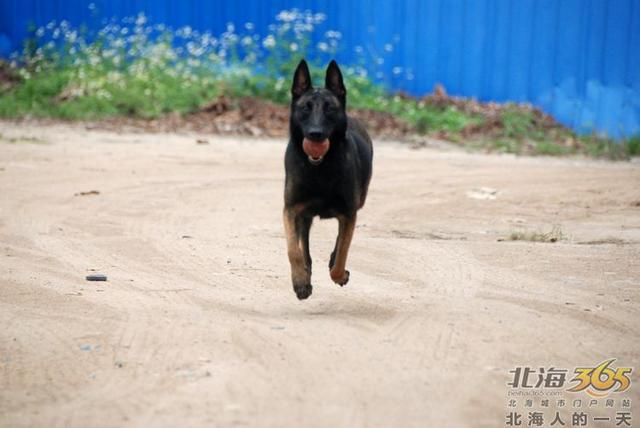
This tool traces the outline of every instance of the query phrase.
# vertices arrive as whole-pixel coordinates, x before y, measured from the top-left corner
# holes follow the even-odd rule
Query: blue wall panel
[[[442,83],[450,94],[476,97],[482,100],[531,102],[580,132],[600,131],[616,137],[640,133],[640,0],[342,0],[277,0],[269,2],[258,0],[231,1],[195,0],[178,2],[170,0],[94,0],[102,17],[122,17],[143,11],[153,22],[179,27],[187,24],[197,29],[221,33],[230,21],[239,29],[246,22],[253,22],[258,33],[264,35],[278,11],[295,7],[325,13],[328,19],[321,30],[333,29],[341,31],[343,51],[337,55],[341,62],[353,62],[353,50],[357,45],[385,55],[386,61],[379,66],[391,88],[420,95],[430,92],[436,83]],[[76,26],[83,23],[96,27],[100,21],[92,17],[88,0],[0,0],[0,57],[18,49],[26,36],[28,24],[43,25],[52,20],[66,19]],[[402,68],[402,77],[391,73],[394,66]],[[384,51],[387,43],[395,45],[391,52]],[[405,78],[410,71],[414,79]]]

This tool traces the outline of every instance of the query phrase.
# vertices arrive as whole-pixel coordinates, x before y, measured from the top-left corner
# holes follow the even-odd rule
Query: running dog
[[[349,271],[345,269],[346,262],[356,223],[356,213],[365,203],[372,172],[373,149],[371,140],[362,124],[346,115],[346,100],[347,92],[340,69],[335,61],[331,61],[326,71],[324,88],[314,88],[306,61],[302,60],[295,71],[291,90],[290,137],[285,156],[284,223],[293,287],[298,299],[307,299],[312,293],[311,277],[312,267],[309,245],[309,233],[314,217],[339,219],[339,230],[334,249],[330,257],[329,266],[331,279],[342,287],[349,281]]]

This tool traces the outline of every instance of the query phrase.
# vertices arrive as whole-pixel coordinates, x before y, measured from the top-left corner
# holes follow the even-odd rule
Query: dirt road
[[[478,155],[430,149],[412,150],[394,143],[376,143],[373,179],[367,204],[361,212],[348,264],[352,279],[343,289],[332,283],[326,267],[337,229],[335,221],[316,221],[311,233],[314,293],[308,301],[298,302],[291,288],[281,220],[284,142],[187,135],[115,134],[68,126],[28,126],[0,122],[0,427],[220,426],[319,427],[504,427],[510,371],[518,366],[574,368],[617,357],[616,364],[640,368],[640,166],[636,163]],[[554,226],[565,238],[553,244],[507,240],[512,233],[549,232]],[[640,388],[635,372],[632,387],[621,395],[638,403]],[[108,274],[108,282],[86,282],[86,274]],[[196,144],[197,138],[206,138],[210,144]]]

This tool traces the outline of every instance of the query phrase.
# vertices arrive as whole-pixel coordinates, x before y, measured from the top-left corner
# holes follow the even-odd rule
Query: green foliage
[[[556,225],[548,232],[534,231],[514,231],[509,235],[508,240],[515,241],[543,242],[544,243],[554,243],[559,241],[568,239],[567,235],[561,230],[560,226]]]
[[[443,132],[453,134],[459,133],[468,126],[482,122],[482,117],[463,112],[453,105],[438,107],[428,104],[423,101],[411,98],[398,96],[390,96],[381,85],[376,85],[369,80],[362,78],[356,78],[352,81],[347,78],[347,83],[350,93],[350,100],[352,107],[388,112],[404,120],[415,127],[416,131],[423,134],[432,133],[439,133]]]
[[[516,106],[508,106],[500,115],[501,121],[503,125],[503,135],[508,138],[540,140],[545,137],[544,132],[541,127],[537,125],[533,110],[528,111],[514,107]]]
[[[263,38],[253,32],[253,24],[247,23],[243,34],[236,33],[234,25],[229,24],[225,32],[215,37],[208,33],[200,33],[187,26],[174,31],[163,25],[150,25],[143,14],[118,21],[111,21],[90,37],[65,22],[49,24],[34,31],[35,37],[27,42],[22,53],[13,57],[12,62],[23,82],[0,96],[0,116],[34,115],[84,119],[123,114],[142,117],[154,117],[170,112],[188,113],[195,110],[221,93],[237,96],[256,96],[282,103],[288,98],[287,81],[291,72],[308,47],[316,24],[324,20],[324,15],[294,10],[281,12],[270,34]],[[328,53],[336,51],[338,33],[327,34],[324,44]]]
[[[554,156],[572,154],[570,153],[574,152],[571,148],[552,142],[543,140],[536,142],[535,148],[535,152],[542,155],[550,155]]]
[[[624,143],[624,145],[626,149],[627,154],[630,156],[640,156],[640,135],[636,135],[627,139]]]
[[[593,157],[599,157],[608,158],[614,160],[627,159],[632,154],[628,150],[628,140],[617,142],[612,139],[594,134],[585,135],[577,137],[578,140],[585,153]]]
[[[53,109],[52,104],[52,98],[59,94],[66,86],[69,80],[68,72],[60,71],[53,71],[49,73],[42,73],[28,79],[24,79],[21,83],[0,97],[0,116],[11,117],[18,117],[28,114],[32,114],[38,116],[49,116]]]
[[[469,115],[460,111],[455,106],[450,106],[443,108],[435,108],[431,107],[415,108],[416,114],[416,124],[418,131],[422,132],[435,131],[444,131],[452,133],[458,133],[468,126],[480,122],[481,118]]]
[[[512,139],[506,138],[499,138],[495,139],[492,139],[487,142],[492,150],[490,151],[494,151],[502,153],[520,153],[522,145],[520,141]]]

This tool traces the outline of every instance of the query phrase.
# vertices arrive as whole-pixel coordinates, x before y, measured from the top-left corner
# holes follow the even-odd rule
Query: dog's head
[[[343,82],[342,74],[336,62],[332,61],[326,69],[325,88],[313,88],[309,71],[306,61],[302,60],[295,71],[292,85],[291,124],[291,129],[293,140],[302,141],[302,148],[311,163],[315,165],[320,164],[332,145],[344,138],[347,124],[346,109],[346,89]]]

